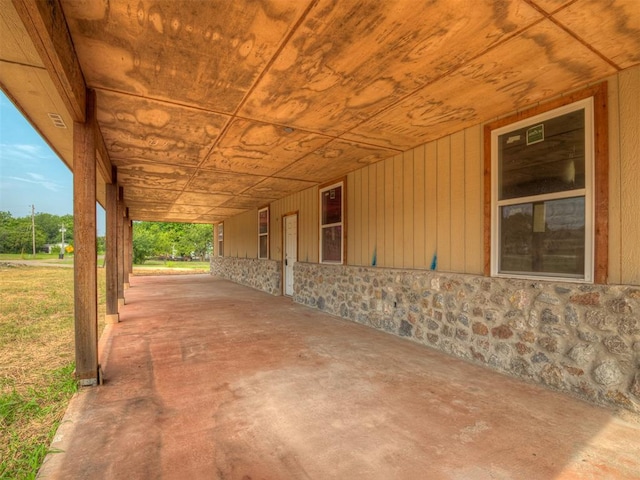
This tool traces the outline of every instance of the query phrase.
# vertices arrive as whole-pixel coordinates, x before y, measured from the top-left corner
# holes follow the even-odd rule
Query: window
[[[343,198],[344,183],[342,181],[320,189],[320,262],[342,264],[344,259],[344,254],[343,243],[344,245]]]
[[[223,256],[224,234],[223,223],[219,223],[221,224],[218,224],[218,235],[217,239],[218,249],[218,256],[222,257]]]
[[[269,210],[268,206],[258,210],[258,243],[259,247],[258,258],[261,259],[269,259]]]
[[[491,131],[491,274],[498,276],[519,276],[592,282],[594,277],[594,133],[593,98],[582,100]]]

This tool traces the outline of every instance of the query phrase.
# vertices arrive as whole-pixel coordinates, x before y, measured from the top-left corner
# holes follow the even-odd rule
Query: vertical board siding
[[[404,170],[403,177],[403,212],[404,216],[403,221],[403,241],[402,245],[403,261],[402,266],[406,268],[415,268],[414,259],[414,218],[413,213],[415,208],[414,201],[414,162],[413,149],[402,154],[402,165]]]
[[[465,272],[465,239],[466,235],[465,226],[465,142],[464,130],[451,135],[450,148],[450,231],[450,271],[457,272]]]
[[[413,198],[412,202],[413,208],[413,268],[423,269],[428,267],[427,256],[425,253],[425,190],[424,186],[425,178],[425,162],[424,145],[414,149],[413,154]]]
[[[368,226],[369,230],[368,239],[368,265],[373,265],[377,259],[374,258],[375,256],[377,236],[377,186],[377,169],[376,165],[371,165],[367,167],[369,179],[368,202],[369,209],[368,212]]]
[[[403,186],[404,177],[403,166],[403,154],[393,157],[393,172],[392,176],[393,190],[393,261],[392,266],[403,267],[403,263],[404,257],[403,253],[404,233],[404,214],[403,207],[404,203]]]
[[[437,218],[438,214],[437,187],[437,143],[434,141],[425,145],[425,250],[427,265],[430,270],[437,255]]]
[[[610,138],[609,147],[609,241],[608,246],[609,254],[608,278],[610,283],[620,283],[622,276],[620,231],[621,227],[620,162],[619,122],[620,118],[619,103],[619,91],[618,87],[619,77],[615,75],[608,83],[608,121]]]
[[[465,250],[465,273],[478,274],[483,274],[483,257],[484,253],[483,244],[483,176],[482,143],[482,129],[479,125],[465,129]]]
[[[394,266],[393,248],[394,242],[394,200],[393,177],[394,159],[389,159],[384,162],[384,177],[383,181],[384,187],[384,217],[383,222],[385,235],[384,236],[384,252],[383,256],[384,260],[379,266],[390,267]]]
[[[376,223],[377,227],[376,234],[376,265],[383,266],[385,265],[385,238],[386,234],[385,227],[385,212],[386,208],[385,195],[385,174],[387,161],[383,161],[375,164],[376,174],[376,183],[375,187],[376,199]]]
[[[437,246],[437,270],[442,271],[451,271],[451,167],[450,148],[450,137],[446,137],[437,141]]]
[[[622,208],[621,213],[621,280],[623,284],[640,284],[640,197],[639,193],[640,187],[640,66],[623,72],[619,74],[619,109],[620,121],[619,125],[620,151],[620,191]]]
[[[369,265],[369,252],[368,245],[369,229],[368,225],[369,211],[369,175],[368,168],[363,168],[361,171],[361,181],[360,202],[361,208],[359,209],[360,215],[361,228],[359,233],[360,235],[360,242],[359,246],[361,255],[360,256],[360,265],[367,266]]]
[[[253,209],[228,219],[224,221],[224,256],[228,257],[249,258],[257,258],[258,250],[257,225],[257,209]]]

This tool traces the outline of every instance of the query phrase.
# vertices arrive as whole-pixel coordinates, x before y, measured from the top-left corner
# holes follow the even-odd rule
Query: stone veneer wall
[[[640,412],[640,287],[592,285],[518,280],[425,271],[295,263],[294,270],[296,302],[424,344],[448,353],[524,379],[544,384],[555,389],[575,394],[594,403]]]
[[[273,295],[282,295],[282,284],[280,262],[272,260],[229,257],[211,257],[210,270],[212,274],[235,282],[244,285],[267,292]]]

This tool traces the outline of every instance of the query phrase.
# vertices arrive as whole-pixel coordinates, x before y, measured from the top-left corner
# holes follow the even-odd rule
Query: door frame
[[[295,215],[297,217],[296,226],[296,258],[298,258],[299,248],[299,225],[300,219],[299,210],[284,213],[281,218],[282,220],[282,256],[281,260],[282,276],[282,290],[283,296],[292,297],[292,295],[287,295],[286,290],[286,267],[285,263],[286,251],[286,217]]]

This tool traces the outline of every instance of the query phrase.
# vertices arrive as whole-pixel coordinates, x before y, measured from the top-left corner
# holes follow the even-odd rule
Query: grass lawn
[[[135,264],[133,267],[133,271],[134,275],[153,275],[176,274],[185,274],[208,273],[210,272],[210,262],[190,261],[174,261],[148,260],[143,264]]]
[[[35,477],[69,401],[76,389],[73,377],[74,364],[73,269],[62,268],[15,267],[0,265],[0,479],[31,479]],[[105,278],[104,269],[98,269],[99,318],[99,331],[102,331],[105,312]]]
[[[58,260],[58,254],[36,253],[35,257],[32,253],[13,254],[3,253],[0,256],[0,260],[38,260],[42,261],[47,260]],[[65,254],[65,259],[71,255]]]

